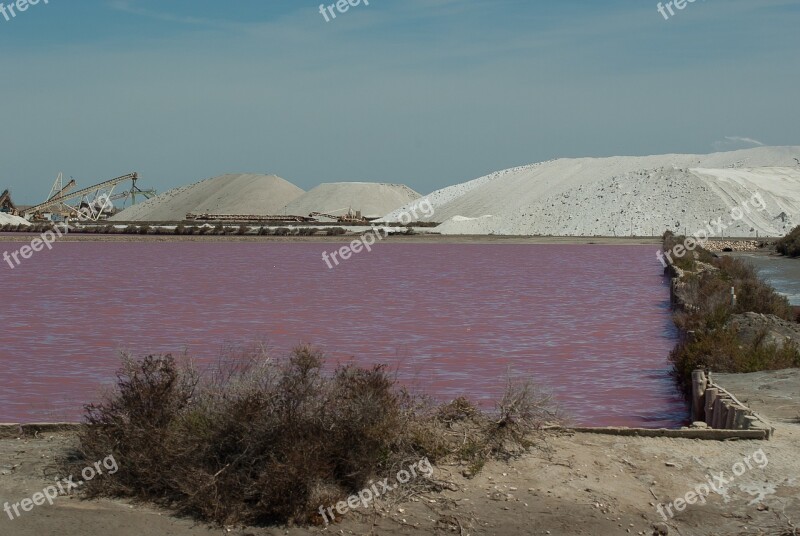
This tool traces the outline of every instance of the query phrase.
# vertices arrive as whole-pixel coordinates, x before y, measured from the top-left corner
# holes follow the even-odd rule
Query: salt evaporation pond
[[[759,275],[779,293],[786,296],[792,306],[800,306],[800,261],[776,255],[769,255],[750,253],[736,253],[731,256],[742,258],[756,269]]]
[[[668,354],[678,338],[670,318],[668,285],[655,256],[656,246],[477,244],[383,244],[328,271],[320,255],[341,245],[332,243],[212,242],[63,242],[35,255],[13,270],[1,265],[4,295],[0,316],[4,332],[0,353],[0,422],[79,420],[83,406],[113,379],[121,349],[143,354],[187,351],[205,363],[212,363],[226,345],[267,341],[275,352],[284,352],[302,341],[321,346],[334,361],[352,359],[361,364],[386,363],[397,368],[401,381],[446,400],[463,394],[487,404],[501,394],[509,370],[515,376],[530,375],[551,391],[581,425],[677,426],[686,422],[686,406],[669,373]],[[0,250],[17,250],[22,243],[0,243]]]

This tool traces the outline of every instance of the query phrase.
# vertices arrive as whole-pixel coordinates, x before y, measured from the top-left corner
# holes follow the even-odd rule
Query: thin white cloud
[[[740,142],[743,143],[747,143],[759,146],[764,146],[764,143],[754,139],[745,137],[724,137],[731,142],[736,143]]]
[[[128,0],[112,0],[108,5],[113,9],[123,12],[152,19],[163,21],[189,25],[210,26],[218,27],[223,25],[219,21],[201,18],[186,16],[174,15],[169,13],[150,10],[136,7],[132,1]]]
[[[757,146],[764,146],[765,144],[758,140],[749,137],[727,136],[724,139],[713,142],[712,146],[717,151],[728,151],[749,148]]]

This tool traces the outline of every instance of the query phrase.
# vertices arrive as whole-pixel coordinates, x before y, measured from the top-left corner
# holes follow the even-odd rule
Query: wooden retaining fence
[[[701,370],[695,370],[692,375],[692,422],[705,422],[711,429],[720,430],[757,430],[765,432],[768,440],[774,433],[774,428],[764,419],[738,400],[735,396],[713,381],[710,372],[707,377],[705,372]]]

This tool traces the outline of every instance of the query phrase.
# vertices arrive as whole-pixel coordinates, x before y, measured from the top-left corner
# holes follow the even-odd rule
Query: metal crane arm
[[[58,197],[64,196],[67,192],[76,186],[76,181],[72,178],[61,190],[53,195],[50,199],[54,199]]]
[[[115,178],[74,192],[70,194],[57,196],[52,198],[45,202],[27,209],[23,214],[35,213],[43,211],[51,207],[73,199],[79,198],[83,196],[104,188],[108,188],[125,181],[131,180],[135,182],[138,178],[138,173],[133,173]]]

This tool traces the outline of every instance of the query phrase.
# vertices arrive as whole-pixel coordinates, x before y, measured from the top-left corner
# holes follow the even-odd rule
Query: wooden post
[[[727,415],[726,422],[724,428],[727,430],[731,430],[735,429],[734,426],[735,422],[736,408],[737,407],[732,401],[727,407]]]
[[[692,372],[692,415],[691,417],[693,422],[705,420],[704,395],[706,390],[707,382],[704,371],[699,369]]]
[[[740,430],[745,429],[745,417],[749,414],[749,410],[743,406],[736,406],[735,413],[734,421],[734,425],[735,429]]]
[[[710,388],[705,390],[705,422],[710,426],[712,426],[714,409],[715,402],[718,396],[718,389],[714,388]]]
[[[754,424],[758,422],[758,418],[752,415],[746,415],[744,418],[744,427],[743,429],[747,430],[751,429]]]
[[[712,421],[712,428],[717,429],[721,429],[724,425],[727,416],[726,412],[726,408],[723,397],[718,396],[714,403],[714,413]]]

